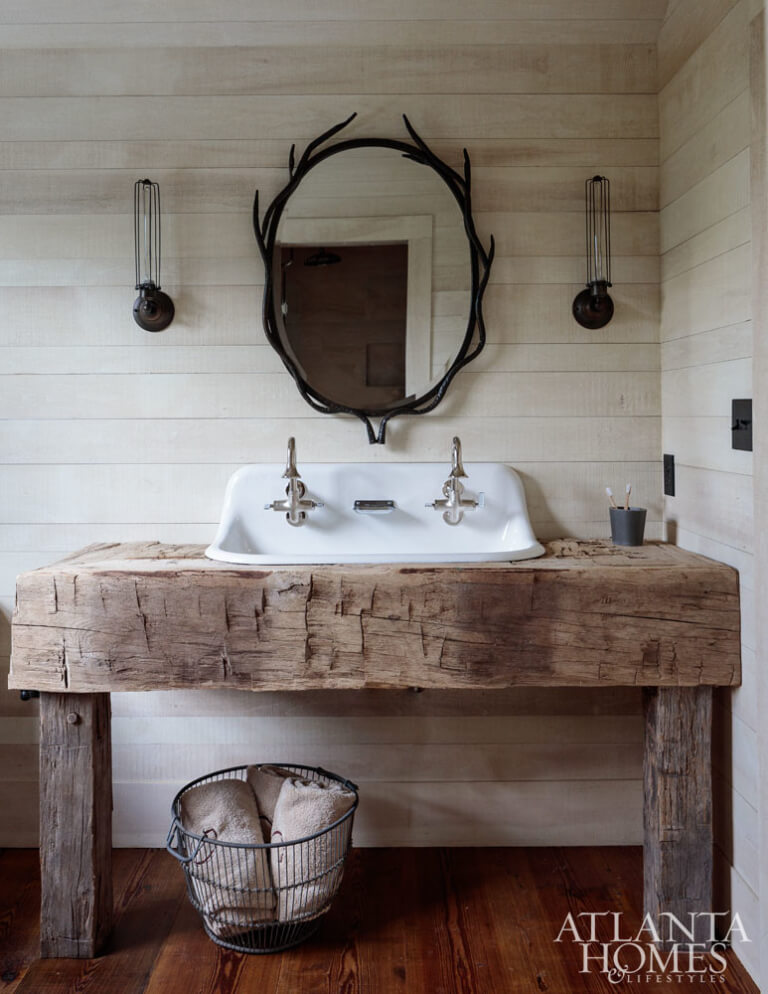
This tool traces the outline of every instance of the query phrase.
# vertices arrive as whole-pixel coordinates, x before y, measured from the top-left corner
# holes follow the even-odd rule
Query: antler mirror
[[[457,372],[479,354],[485,343],[482,301],[495,251],[492,235],[487,252],[478,238],[472,217],[470,160],[465,149],[463,176],[437,157],[403,117],[412,142],[377,138],[364,138],[328,143],[355,115],[311,141],[297,162],[293,146],[289,158],[289,180],[260,219],[258,190],[255,197],[253,215],[255,234],[265,266],[264,321],[266,334],[307,402],[318,412],[354,414],[364,422],[370,443],[385,443],[387,422],[399,414],[423,414],[437,407]]]

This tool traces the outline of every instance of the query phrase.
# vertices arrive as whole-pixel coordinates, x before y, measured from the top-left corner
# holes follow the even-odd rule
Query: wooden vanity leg
[[[112,925],[111,825],[112,803],[111,770],[110,699],[109,693],[87,694],[44,693],[40,695],[41,736],[40,749],[40,849],[42,900],[41,909],[41,957],[91,958],[97,954]]]
[[[712,910],[713,857],[711,744],[712,724],[712,687],[644,687],[645,738],[644,759],[644,912],[668,935],[668,920],[659,917],[663,912],[672,913],[689,929],[691,913],[708,915]],[[695,941],[706,942],[712,926],[706,917],[696,918]],[[680,942],[689,940],[675,932]]]

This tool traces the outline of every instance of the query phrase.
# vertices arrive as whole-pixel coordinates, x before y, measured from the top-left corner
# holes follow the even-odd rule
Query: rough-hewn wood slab
[[[738,577],[733,569],[665,544],[621,550],[605,542],[551,542],[545,558],[515,564],[236,567],[205,560],[201,547],[157,544],[93,546],[52,566],[19,576],[9,686],[70,693],[213,687],[260,690],[379,687],[494,688],[517,685],[560,686],[641,685],[736,685],[740,682]]]
[[[41,957],[89,958],[95,956],[111,930],[113,914],[111,860],[111,775],[110,694],[71,696],[66,694],[42,693],[41,698],[40,795],[41,916]]]
[[[643,691],[645,716],[644,787],[644,911],[656,923],[665,946],[689,941],[676,924],[661,915],[673,915],[694,934],[695,941],[705,943],[711,938],[711,928],[705,914],[711,910],[713,877],[712,776],[711,734],[712,720],[712,689],[707,687],[677,687],[673,688],[647,688]]]

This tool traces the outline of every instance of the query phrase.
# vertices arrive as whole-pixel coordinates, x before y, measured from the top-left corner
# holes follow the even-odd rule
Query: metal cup
[[[643,508],[634,508],[630,507],[627,511],[622,508],[610,508],[611,537],[614,544],[622,546],[639,546],[643,544],[644,532],[647,510]]]

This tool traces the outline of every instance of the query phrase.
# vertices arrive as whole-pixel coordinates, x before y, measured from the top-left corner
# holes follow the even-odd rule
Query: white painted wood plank
[[[659,87],[661,90],[685,64],[739,0],[685,0],[671,6],[660,30],[658,39]]]
[[[126,259],[79,258],[70,260],[50,259],[37,260],[13,259],[0,260],[0,287],[41,286],[60,286],[89,287],[131,285],[126,279]],[[183,295],[187,285],[198,287],[258,286],[260,292],[264,277],[263,267],[254,242],[252,256],[244,258],[178,258],[172,255],[164,256],[162,267],[162,287],[174,298]],[[536,258],[517,257],[496,259],[491,272],[489,286],[505,284],[526,285],[571,284],[585,277],[585,261],[581,258],[566,257]],[[616,281],[622,285],[658,283],[659,260],[651,256],[616,257],[612,260]],[[461,265],[434,265],[432,286],[434,291],[469,290],[471,275],[469,267],[463,261]]]
[[[734,689],[726,695],[728,709],[742,721],[747,727],[760,734],[761,722],[754,689],[759,678],[758,663],[755,651],[742,642],[741,654],[742,666],[742,686]]]
[[[662,373],[662,403],[666,417],[715,417],[730,416],[732,398],[751,397],[752,361],[748,358],[724,362],[667,370]],[[723,444],[730,444],[730,438],[723,440]]]
[[[754,556],[751,550],[744,550],[735,548],[707,535],[702,534],[687,526],[673,522],[674,527],[670,528],[669,540],[683,548],[727,564],[738,570],[741,583],[747,583],[750,587],[754,587]],[[670,502],[676,502],[677,498],[666,498],[667,508],[666,514],[669,515]],[[672,504],[673,513],[669,516],[674,517],[674,504]]]
[[[695,51],[676,75],[659,93],[660,155],[662,162],[748,86],[749,51],[747,10],[744,4],[736,4]]]
[[[160,169],[251,168],[255,166],[287,170],[287,156],[291,138],[256,138],[144,139],[128,140],[115,139],[7,141],[0,137],[0,168],[12,170],[40,169],[47,170],[82,170],[127,169],[144,172]],[[658,166],[658,141],[654,138],[631,139],[619,135],[611,139],[596,137],[559,138],[551,135],[543,137],[501,138],[492,135],[474,138],[470,150],[473,165],[479,167],[538,165],[546,167],[565,166],[580,166],[590,170],[595,162],[602,163],[604,168],[611,166]],[[433,139],[430,144],[434,151],[455,168],[461,167],[463,140],[458,136],[452,140]],[[395,126],[387,121],[387,132],[395,137]]]
[[[468,461],[540,462],[621,460],[630,456],[639,462],[658,459],[660,422],[659,417],[516,417],[511,428],[508,418],[440,418],[438,409],[433,417],[396,419],[389,425],[387,446],[373,454],[357,422],[348,419],[302,418],[185,419],[165,418],[155,423],[137,419],[36,421],[15,421],[12,431],[0,432],[0,458],[9,463],[99,464],[118,463],[220,463],[235,465],[253,462],[279,462],[284,459],[286,439],[295,432],[300,452],[310,453],[313,460],[324,462],[365,461],[375,458],[377,462],[417,460],[448,462],[450,437],[459,432]],[[88,542],[79,539],[56,548],[74,549]],[[39,548],[55,548],[43,540]],[[169,541],[193,541],[184,537]]]
[[[95,523],[147,522],[152,524],[209,523],[212,527],[218,520],[226,480],[238,465],[176,466],[8,466],[4,473],[5,485],[0,495],[0,516],[7,522],[88,524]],[[556,522],[562,530],[559,535],[572,534],[564,523],[608,521],[604,488],[613,481],[614,490],[629,480],[640,505],[649,507],[649,519],[660,519],[660,462],[599,462],[595,463],[518,463],[515,467],[523,479],[532,520]],[[0,595],[12,595],[15,573],[9,570]],[[146,534],[147,540],[164,538],[162,534]],[[109,503],[103,498],[109,492]]]
[[[153,20],[151,32],[143,23],[49,23],[5,24],[3,28],[3,48],[47,50],[72,49],[86,50],[102,48],[119,42],[126,47],[139,47],[144,51],[169,48],[291,45],[305,47],[337,45],[400,46],[429,44],[437,48],[465,45],[539,45],[544,37],[553,45],[656,45],[659,24],[654,20],[621,19],[601,20],[556,19],[542,20],[472,20],[463,18],[459,20],[327,20],[285,21],[275,20],[160,22]]]
[[[355,846],[470,845],[579,845],[614,844],[639,845],[642,841],[642,785],[640,781],[566,782],[537,784],[533,782],[465,785],[459,790],[455,784],[435,785],[373,782],[362,785],[365,792],[355,823],[354,840]],[[170,802],[181,783],[115,784],[114,791],[113,843],[118,847],[163,847],[170,821]],[[7,812],[0,829],[0,845],[33,846],[37,844],[38,793],[35,784],[21,783],[0,784],[0,803]],[[467,811],[478,811],[481,819],[467,818]]]
[[[752,333],[752,322],[746,321],[739,324],[714,329],[667,340],[661,343],[661,366],[665,371],[675,369],[750,358],[753,350]]]
[[[732,325],[742,324],[751,319],[751,281],[750,277],[751,249],[749,244],[729,251],[662,284],[661,340],[665,341]]]
[[[267,716],[302,717],[306,716],[367,717],[407,717],[420,720],[425,717],[436,718],[536,715],[637,716],[642,713],[640,688],[618,687],[584,688],[514,687],[493,691],[387,690],[321,691],[245,693],[236,691],[183,691],[121,693],[113,698],[113,715],[125,717],[148,717],[185,716],[222,717],[247,716],[252,719]]]
[[[755,979],[760,977],[760,902],[754,891],[737,870],[730,865],[722,852],[716,847],[714,852],[715,892],[723,895],[722,904],[731,908],[739,914],[748,941],[743,941],[738,931],[734,935],[733,949],[739,960]]]
[[[662,433],[662,447],[664,452],[673,453],[678,462],[704,469],[748,475],[753,472],[753,453],[731,449],[731,418],[729,413],[717,417],[711,416],[696,417],[692,416],[679,417],[670,415],[663,418]]]
[[[734,714],[727,714],[717,704],[716,709],[719,713],[713,721],[713,768],[751,806],[756,807],[758,800],[757,784],[759,763],[757,733],[738,717]]]
[[[749,206],[749,149],[743,149],[665,207],[660,213],[661,250],[663,254],[727,217]]]
[[[141,140],[147,135],[163,133],[170,139],[256,138],[262,134],[295,142],[311,141],[324,129],[356,112],[358,116],[345,132],[347,138],[374,133],[402,135],[390,96],[339,97],[330,116],[327,96],[153,97],[35,98],[35,114],[30,116],[28,100],[12,97],[0,99],[4,140]],[[468,95],[464,94],[447,101],[436,95],[413,95],[408,98],[409,118],[425,140],[452,139],[469,142],[475,137],[514,138],[584,138],[591,135],[602,138],[656,138],[658,131],[655,95]]]
[[[660,172],[660,206],[664,207],[671,203],[747,147],[750,142],[750,96],[748,90],[744,90],[678,149],[666,159]]]
[[[84,375],[167,373],[185,374],[214,373],[281,372],[284,368],[278,354],[266,342],[262,345],[242,346],[169,346],[165,345],[103,346],[5,347],[0,352],[0,374],[58,375]],[[602,345],[595,344],[563,345],[515,345],[489,344],[473,364],[473,370],[521,372],[528,371],[593,372],[649,371],[659,368],[658,346],[651,344]],[[453,348],[455,352],[464,336],[463,326]]]
[[[56,169],[6,170],[0,194],[0,214],[120,215],[112,221],[111,241],[132,241],[132,201],[136,170],[111,168],[103,170]],[[249,168],[216,167],[154,170],[151,178],[161,185],[163,209],[169,220],[168,230],[170,255],[190,253],[190,247],[175,252],[175,246],[182,243],[182,229],[177,237],[175,214],[235,214],[239,217],[222,222],[241,234],[234,244],[253,251],[254,241],[250,215],[254,194],[258,188],[263,209],[288,181],[286,166],[262,167],[257,159]],[[585,165],[541,166],[509,163],[503,166],[475,166],[473,173],[473,207],[479,212],[583,212]],[[656,166],[612,166],[614,208],[618,212],[652,212],[658,208],[658,171]],[[437,178],[430,176],[417,188],[405,189],[401,183],[377,187],[376,215],[428,213],[432,203],[425,199],[428,190],[443,191]],[[345,210],[349,213],[370,214],[370,189],[347,184],[344,195]],[[305,217],[315,210],[325,217],[327,204],[319,200],[317,206],[301,205]],[[69,244],[79,245],[78,233],[83,221],[69,231]],[[287,142],[283,153],[286,163],[290,146]],[[227,256],[239,254],[230,247]],[[197,224],[207,224],[204,215]]]
[[[595,781],[640,778],[642,768],[642,742],[639,734],[636,742],[629,744],[609,744],[571,745],[565,754],[561,743],[508,745],[446,744],[414,744],[406,741],[377,745],[354,743],[339,745],[329,742],[309,746],[300,740],[280,747],[280,762],[302,764],[312,755],[312,763],[331,770],[342,770],[354,783],[369,776],[373,770],[381,780],[434,783],[439,782],[494,781],[511,777],[523,781]],[[142,782],[155,780],[190,781],[206,770],[223,769],[247,762],[249,757],[271,755],[269,743],[255,740],[243,745],[200,743],[169,744],[162,749],[139,741],[113,747],[113,777],[120,782]],[[37,745],[6,744],[3,748],[4,762],[0,769],[0,782],[38,779],[39,758]]]
[[[291,378],[284,373],[248,373],[216,374],[197,373],[193,391],[183,375],[165,374],[94,375],[80,378],[75,392],[68,376],[11,375],[0,380],[0,418],[90,418],[96,413],[101,417],[131,418],[140,413],[143,418],[182,417],[260,417],[266,409],[275,417],[307,417],[307,409]],[[653,372],[613,373],[535,373],[472,372],[467,369],[458,374],[440,407],[441,417],[536,416],[652,416],[658,412],[659,394],[658,376]]]
[[[751,242],[751,213],[749,208],[744,208],[700,232],[666,252],[661,259],[661,280],[667,281],[720,255]]]
[[[668,521],[679,521],[687,529],[748,554],[752,550],[754,536],[753,513],[753,486],[752,477],[680,465],[676,462],[676,497],[666,499],[666,517]]]
[[[126,241],[131,242],[133,218],[127,214],[46,214],[0,215],[0,259],[44,259],[115,258],[125,265]],[[551,201],[545,211],[513,212],[507,203],[505,211],[491,212],[475,211],[475,223],[480,236],[485,242],[494,233],[497,258],[512,256],[575,256],[584,262],[584,211],[553,211]],[[247,213],[196,213],[174,214],[163,210],[163,240],[176,259],[253,258],[255,242],[251,220]],[[618,256],[657,256],[659,247],[658,213],[652,212],[613,212],[612,217],[612,239]],[[131,183],[124,183],[118,192],[125,208],[126,192],[132,189]],[[568,182],[579,188],[577,173],[574,169]]]
[[[411,40],[394,45],[333,42],[312,46],[265,41],[249,45],[244,40],[224,48],[204,45],[152,49],[151,58],[144,58],[148,49],[140,42],[132,48],[116,33],[111,45],[82,49],[6,49],[0,68],[0,90],[6,97],[135,96],[235,96],[257,94],[400,94],[404,92],[449,94],[476,93],[569,93],[577,78],[579,93],[656,93],[656,61],[654,45],[555,44],[549,39],[535,43],[498,42],[475,45],[468,42],[439,47],[432,41],[417,43]],[[141,60],[141,72],[136,71],[137,60]]]
[[[250,0],[222,0],[214,11],[205,0],[165,0],[162,17],[169,22],[238,22],[283,20],[302,23],[318,21],[419,20],[463,20],[467,12],[466,4],[457,0],[420,0],[415,4],[410,0],[371,0],[362,7],[353,0],[329,0],[321,6],[308,6],[301,0],[262,0],[256,18]],[[511,6],[506,0],[481,0],[473,6],[473,17],[478,20],[561,20],[569,16],[576,20],[618,20],[629,19],[661,21],[667,0],[647,0],[641,6],[634,0],[521,0]],[[123,0],[70,0],[64,8],[55,0],[5,0],[0,17],[0,23],[14,24],[63,23],[155,23],[158,10],[152,0],[137,0],[128,6]]]
[[[599,782],[507,782],[479,784],[436,784],[372,781],[361,783],[361,804],[355,819],[354,844],[358,846],[387,845],[590,845],[611,844],[640,845],[642,840],[642,783],[634,780]],[[170,802],[181,783],[118,784],[114,784],[114,841],[117,846],[162,846],[170,821]]]
[[[151,336],[137,329],[131,310],[135,294],[131,277],[118,287],[0,287],[0,301],[15,320],[0,324],[0,346],[59,346],[63,340],[69,345],[140,345],[151,347],[178,345],[246,345],[263,343],[260,285],[227,288],[185,286],[180,290],[165,283],[174,300],[177,313],[171,326],[160,336]],[[584,283],[536,286],[498,284],[488,288],[484,301],[488,341],[495,343],[605,343],[605,331],[583,329],[572,317],[571,304]],[[660,302],[658,284],[616,285],[612,290],[616,311],[611,327],[611,342],[642,343],[657,342]],[[440,293],[434,303],[437,317],[467,314],[465,293]],[[104,315],[100,322],[84,322],[80,316],[86,311]]]
[[[719,776],[715,775],[713,785],[713,814],[715,843],[737,873],[745,880],[757,881],[759,877],[758,863],[759,828],[757,810],[737,792],[731,791],[730,785]]]

